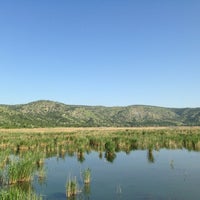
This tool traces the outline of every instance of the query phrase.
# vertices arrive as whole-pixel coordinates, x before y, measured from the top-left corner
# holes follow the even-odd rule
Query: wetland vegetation
[[[51,129],[0,129],[0,186],[1,190],[0,195],[0,199],[13,199],[14,195],[18,199],[45,199],[42,193],[34,190],[34,183],[36,180],[42,185],[45,180],[46,175],[48,177],[45,172],[47,166],[45,162],[49,159],[56,158],[65,160],[66,156],[74,158],[83,166],[86,161],[86,157],[94,152],[98,155],[99,159],[103,159],[112,164],[122,152],[127,155],[137,151],[146,151],[146,160],[150,163],[156,163],[155,153],[163,149],[170,150],[180,150],[185,149],[188,151],[196,152],[200,151],[200,128],[196,127],[176,127],[164,128],[89,128],[65,129],[61,128]],[[92,166],[88,166],[82,170],[79,178],[75,176],[69,176],[71,171],[62,171],[63,176],[68,176],[63,186],[66,198],[77,196],[82,192],[88,195],[92,186],[91,175],[94,176]],[[175,162],[171,159],[168,164],[173,168]],[[121,186],[117,185],[117,191],[122,191]]]

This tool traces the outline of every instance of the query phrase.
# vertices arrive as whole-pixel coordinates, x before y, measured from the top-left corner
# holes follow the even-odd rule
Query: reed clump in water
[[[76,179],[76,175],[75,177],[71,179],[70,176],[66,184],[66,195],[67,197],[71,197],[77,195],[78,193],[78,183]]]
[[[14,154],[9,155],[8,160],[5,166],[0,169],[0,181],[2,185],[11,185],[24,182],[29,182],[31,181],[34,174],[37,170],[36,160],[37,161],[39,157],[39,156],[30,152],[28,152],[18,155],[12,155]],[[39,168],[41,169],[44,167],[42,166]]]
[[[91,170],[92,169],[88,168],[87,169],[83,171],[83,179],[85,184],[89,184],[91,181]]]
[[[8,184],[14,184],[20,182],[26,182],[31,181],[33,175],[36,170],[36,163],[37,155],[32,154],[29,152],[25,153],[25,154],[18,157],[19,156],[13,156],[13,158],[11,160],[9,165],[8,165],[6,173],[7,173],[8,180]]]

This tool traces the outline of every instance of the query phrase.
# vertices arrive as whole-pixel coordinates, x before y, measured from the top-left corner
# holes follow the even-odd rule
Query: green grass
[[[70,129],[70,131],[63,129],[48,129],[46,132],[42,129],[37,130],[31,129],[23,132],[23,130],[16,130],[16,133],[12,130],[8,130],[4,132],[0,132],[0,156],[1,166],[6,164],[8,153],[3,153],[7,150],[13,154],[22,154],[26,152],[33,152],[38,156],[37,165],[40,166],[44,162],[44,158],[52,155],[62,157],[67,153],[75,153],[80,161],[84,163],[84,152],[89,152],[93,150],[100,152],[105,152],[109,155],[119,151],[129,152],[134,149],[154,149],[158,150],[161,148],[184,148],[191,150],[200,151],[200,128],[177,128],[147,129],[104,129],[98,128],[96,129]]]
[[[29,182],[31,181],[34,174],[37,170],[37,162],[39,158],[38,155],[30,152],[24,152],[24,153],[19,155],[15,155],[11,154],[7,159],[8,159],[7,163],[0,169],[0,180],[3,185],[10,185],[25,182]],[[40,168],[42,169],[42,165]]]
[[[11,160],[9,166],[8,164],[6,172],[7,174],[8,180],[8,184],[13,184],[21,182],[26,182],[31,181],[33,175],[36,170],[36,158],[33,154],[29,153],[27,153],[21,157],[13,156]]]
[[[42,197],[41,196],[36,194],[31,190],[25,191],[21,189],[18,187],[11,187],[8,189],[4,189],[0,191],[0,200],[42,200]]]

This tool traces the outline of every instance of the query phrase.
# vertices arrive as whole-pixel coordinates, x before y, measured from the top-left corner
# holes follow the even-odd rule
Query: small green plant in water
[[[78,193],[78,184],[75,176],[72,180],[69,176],[69,178],[66,184],[66,195],[67,197],[71,197],[77,195]]]
[[[84,182],[85,184],[89,184],[91,180],[91,169],[87,168],[89,169],[84,170],[83,175]]]

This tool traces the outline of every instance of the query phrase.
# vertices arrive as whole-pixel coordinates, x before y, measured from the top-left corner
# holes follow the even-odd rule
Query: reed
[[[46,170],[43,166],[41,167],[38,169],[37,168],[36,176],[38,177],[38,181],[39,183],[43,183],[45,181],[47,174]]]
[[[69,176],[69,178],[66,184],[66,195],[67,197],[71,197],[77,195],[78,193],[78,184],[76,179],[76,175],[72,180]]]
[[[87,169],[83,171],[83,179],[85,184],[89,184],[91,180],[91,169],[87,168]]]
[[[17,187],[10,187],[10,188],[6,190],[6,189],[1,190],[0,193],[0,200],[42,200],[42,197],[41,196],[36,194],[31,190],[27,191],[27,192]]]
[[[18,182],[30,181],[32,176],[35,169],[35,167],[32,162],[32,160],[19,159],[21,160],[14,161],[13,160],[9,166],[8,164],[7,176],[8,174],[8,184],[14,184]]]
[[[4,179],[4,174],[2,170],[0,168],[0,186],[3,185],[4,180],[5,178]]]
[[[93,128],[89,129],[85,128],[75,129],[72,128],[68,129],[30,129],[0,130],[0,154],[0,168],[4,168],[7,164],[7,158],[3,155],[7,148],[14,155],[18,155],[27,152],[31,152],[37,154],[43,154],[43,158],[38,158],[36,162],[38,167],[43,166],[44,158],[57,155],[58,156],[64,158],[66,154],[72,154],[77,153],[77,158],[80,162],[84,162],[84,153],[94,150],[100,152],[106,152],[106,160],[112,161],[115,157],[115,152],[123,151],[128,153],[132,150],[139,149],[154,149],[158,150],[162,148],[171,148],[175,149],[180,148],[184,148],[191,150],[200,151],[200,127],[192,128],[188,127],[164,128],[155,128],[145,128]]]
[[[10,150],[8,149],[5,150],[0,152],[0,169],[3,169],[6,165],[7,163],[8,165],[9,159]]]
[[[13,155],[9,157],[10,160],[6,167],[5,167],[3,171],[4,177],[4,184],[8,184],[9,185],[21,182],[28,182],[31,180],[33,175],[36,170],[36,159],[37,157],[33,154],[29,153],[25,153],[27,154],[17,156]]]

